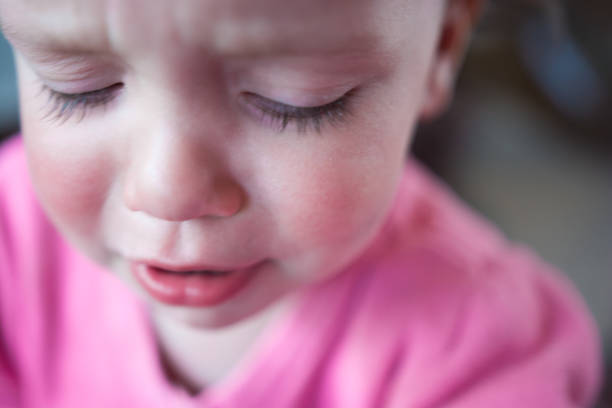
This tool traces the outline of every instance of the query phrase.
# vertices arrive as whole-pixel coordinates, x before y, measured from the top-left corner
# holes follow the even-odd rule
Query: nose
[[[130,210],[143,212],[153,217],[170,221],[184,221],[208,216],[221,217],[229,217],[235,215],[244,207],[246,196],[239,183],[225,171],[222,161],[194,141],[180,139],[180,137],[151,138],[130,152],[129,164],[123,180],[123,197],[125,204]]]

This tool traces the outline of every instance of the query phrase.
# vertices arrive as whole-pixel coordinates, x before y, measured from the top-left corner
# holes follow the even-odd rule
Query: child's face
[[[225,300],[195,306],[184,298],[167,302],[149,298],[158,310],[202,326],[222,326],[246,317],[302,286],[333,276],[369,243],[388,211],[401,173],[412,129],[425,107],[445,4],[444,0],[218,0],[150,1],[59,0],[51,1],[0,0],[0,15],[17,55],[23,130],[33,181],[44,207],[61,231],[77,246],[140,291],[144,290],[130,269],[141,262],[174,269],[236,268],[258,262],[254,275],[241,290]]]

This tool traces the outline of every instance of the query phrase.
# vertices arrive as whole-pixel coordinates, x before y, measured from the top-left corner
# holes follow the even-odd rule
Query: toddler
[[[19,82],[22,133],[0,149],[0,406],[29,408],[82,407],[202,407],[318,407],[375,408],[586,407],[596,394],[599,367],[597,336],[583,304],[565,280],[528,251],[505,242],[501,234],[471,212],[406,153],[415,124],[440,112],[449,101],[455,75],[481,4],[480,0],[0,0],[0,23],[15,52]]]

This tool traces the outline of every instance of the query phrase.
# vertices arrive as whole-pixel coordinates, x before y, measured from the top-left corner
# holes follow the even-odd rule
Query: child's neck
[[[161,363],[167,378],[171,382],[186,389],[192,395],[197,394],[206,388],[224,380],[230,372],[245,356],[263,332],[283,316],[293,302],[288,298],[286,301],[281,301],[250,318],[225,328],[208,330],[193,328],[179,322],[153,314],[151,320],[156,334]]]

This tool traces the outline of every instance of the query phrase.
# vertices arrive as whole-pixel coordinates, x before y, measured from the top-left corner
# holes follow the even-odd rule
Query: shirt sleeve
[[[435,327],[428,336],[427,329],[407,336],[405,353],[389,388],[386,406],[390,408],[420,407],[435,408],[532,408],[548,407],[563,408],[590,407],[599,387],[600,367],[599,343],[594,324],[580,299],[561,276],[541,265],[535,264],[530,256],[519,256],[509,270],[489,264],[484,283],[474,284],[466,301],[452,306],[451,318],[443,317],[439,321],[453,322],[441,330],[435,315],[428,316],[427,327]]]

